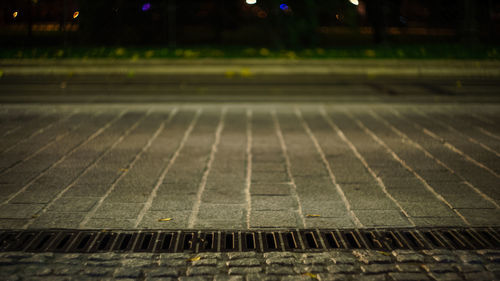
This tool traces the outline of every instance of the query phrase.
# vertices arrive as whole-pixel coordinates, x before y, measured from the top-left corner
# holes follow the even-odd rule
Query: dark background
[[[52,46],[56,45],[75,46],[114,45],[149,46],[252,46],[276,48],[301,48],[372,44],[455,43],[478,44],[498,44],[500,40],[500,0],[473,1],[469,0],[364,0],[357,6],[346,0],[290,0],[286,1],[270,0],[260,0],[254,5],[247,5],[244,0],[223,1],[197,0],[79,0],[1,0],[0,5],[0,43],[5,47],[28,46]],[[142,10],[145,3],[150,3],[150,9]],[[75,11],[79,12],[78,17],[73,18]],[[17,17],[12,16],[17,10]]]

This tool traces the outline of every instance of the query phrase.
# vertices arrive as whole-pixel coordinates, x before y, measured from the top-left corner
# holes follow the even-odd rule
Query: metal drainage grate
[[[500,228],[448,228],[428,229],[332,229],[290,230],[268,231],[262,230],[248,231],[212,231],[206,230],[194,231],[174,231],[154,230],[142,231],[108,230],[51,230],[29,231],[0,231],[0,252],[14,251],[35,252],[56,252],[79,253],[112,252],[153,252],[157,253],[192,252],[230,252],[253,251],[261,252],[284,251],[323,251],[347,249],[372,249],[381,250],[410,249],[414,250],[433,249],[471,250],[476,249],[500,249]]]

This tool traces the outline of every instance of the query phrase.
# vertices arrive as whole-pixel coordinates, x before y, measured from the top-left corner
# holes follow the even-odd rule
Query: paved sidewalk
[[[318,104],[214,104],[73,105],[1,105],[0,111],[0,229],[58,228],[191,229],[335,228],[447,226],[500,226],[500,220],[500,157],[500,107],[496,104]]]

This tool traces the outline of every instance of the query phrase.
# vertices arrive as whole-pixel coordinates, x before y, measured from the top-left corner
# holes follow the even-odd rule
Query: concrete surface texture
[[[179,104],[170,103],[137,105],[101,104],[55,105],[51,104],[2,104],[0,111],[0,229],[58,228],[186,229],[341,228],[436,226],[500,226],[500,180],[500,107],[496,104],[417,103],[413,104],[362,103],[256,104],[245,103]]]

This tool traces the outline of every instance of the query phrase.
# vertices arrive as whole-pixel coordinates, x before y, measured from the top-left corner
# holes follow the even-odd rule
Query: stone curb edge
[[[500,62],[492,61],[425,61],[369,60],[299,60],[295,61],[277,60],[266,61],[262,60],[195,60],[191,61],[181,60],[154,60],[150,61],[142,60],[138,61],[98,60],[77,61],[71,60],[0,60],[0,71],[5,75],[96,75],[106,74],[127,75],[223,75],[230,76],[235,75],[239,76],[280,75],[300,75],[375,76],[420,77],[500,77]]]

